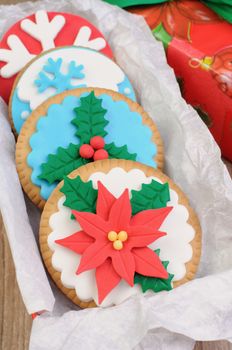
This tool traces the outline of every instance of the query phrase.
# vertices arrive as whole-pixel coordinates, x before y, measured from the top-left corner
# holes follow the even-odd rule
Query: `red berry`
[[[79,152],[80,156],[85,159],[87,159],[92,158],[94,154],[94,150],[93,147],[88,144],[84,144],[80,147]]]
[[[100,150],[95,151],[94,156],[94,161],[106,159],[108,159],[108,153],[107,151],[103,149],[98,149]]]
[[[104,139],[100,136],[95,136],[93,137],[92,137],[90,141],[90,145],[96,150],[98,150],[104,148],[105,144],[105,143]]]

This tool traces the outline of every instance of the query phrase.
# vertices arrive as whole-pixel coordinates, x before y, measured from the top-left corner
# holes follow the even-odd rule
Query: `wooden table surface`
[[[16,280],[14,267],[8,243],[2,221],[0,216],[0,350],[28,350],[31,325],[31,318],[26,311],[20,295]],[[194,350],[232,350],[232,344],[225,341],[220,341],[218,342],[198,342],[196,345]],[[11,4],[21,2],[24,0],[0,0],[0,4]],[[232,165],[228,163],[228,168],[232,174]]]

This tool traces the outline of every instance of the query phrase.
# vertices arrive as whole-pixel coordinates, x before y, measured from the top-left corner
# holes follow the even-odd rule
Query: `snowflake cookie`
[[[163,151],[161,138],[154,123],[140,105],[113,91],[99,88],[81,88],[73,90],[66,91],[49,99],[32,112],[31,116],[26,121],[18,138],[16,150],[16,161],[19,177],[23,187],[30,198],[36,205],[42,208],[57,184],[72,171],[88,163],[111,158],[136,160],[145,164],[162,169],[163,163]]]
[[[80,47],[70,46],[68,47],[57,48],[42,54],[37,57],[28,65],[26,69],[21,72],[16,79],[9,106],[10,119],[11,119],[13,128],[19,133],[21,128],[27,117],[33,110],[50,97],[66,90],[83,87],[97,87],[109,89],[123,94],[135,101],[135,94],[132,85],[123,71],[115,62],[97,51]]]
[[[201,231],[198,219],[184,194],[167,176],[156,170],[133,161],[112,159],[85,165],[72,173],[61,182],[54,191],[45,206],[40,225],[40,237],[41,251],[46,266],[51,276],[59,288],[75,303],[83,307],[89,307],[98,306],[105,307],[119,304],[132,296],[144,293],[155,296],[158,292],[168,291],[192,279],[196,272],[200,257],[201,247]]]
[[[21,20],[12,26],[4,35],[0,43],[0,77],[1,95],[7,103],[17,73],[22,70],[29,61],[42,52],[60,46],[72,45],[85,47],[99,51],[111,58],[113,57],[112,51],[101,33],[89,22],[85,19],[73,14],[54,12],[48,12],[41,10]]]

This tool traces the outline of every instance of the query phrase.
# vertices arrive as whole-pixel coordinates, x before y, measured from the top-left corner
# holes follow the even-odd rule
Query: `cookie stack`
[[[201,246],[201,230],[197,217],[183,192],[163,173],[164,153],[161,136],[152,119],[136,101],[136,94],[127,76],[113,58],[112,50],[99,30],[86,20],[76,15],[41,10],[13,25],[4,36],[0,44],[0,73],[1,95],[9,105],[9,118],[17,140],[16,151],[16,166],[23,189],[34,204],[42,210],[40,230],[40,248],[45,265],[56,284],[73,302],[83,307],[116,305],[135,294],[167,291],[193,278],[199,262]]]

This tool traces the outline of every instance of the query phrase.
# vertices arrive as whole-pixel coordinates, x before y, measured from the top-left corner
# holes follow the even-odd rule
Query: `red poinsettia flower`
[[[143,210],[132,217],[132,210],[128,190],[125,190],[117,200],[99,181],[98,186],[98,194],[96,210],[96,214],[87,212],[71,211],[81,226],[82,230],[68,237],[55,241],[59,244],[77,253],[82,255],[81,261],[77,270],[77,274],[96,268],[96,279],[98,290],[99,303],[101,303],[108,293],[123,279],[132,287],[134,283],[134,276],[135,272],[148,276],[166,279],[168,274],[157,255],[147,246],[159,238],[165,235],[166,233],[158,231],[163,221],[172,209],[172,207],[167,207],[160,209]]]
[[[175,0],[163,4],[143,7],[137,7],[129,10],[130,12],[138,14],[144,16],[148,24],[152,30],[156,28],[161,23],[168,34],[173,37],[174,36],[180,39],[186,40],[190,40],[190,28],[192,23],[208,23],[221,20],[212,10],[208,8],[203,4],[198,1],[192,0]]]

